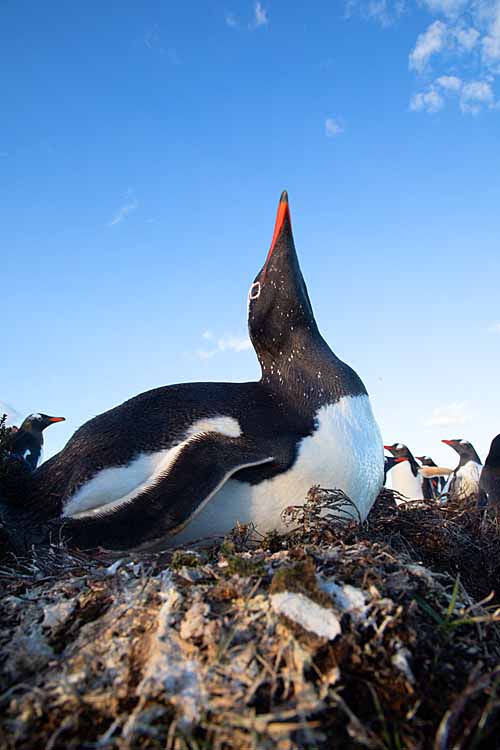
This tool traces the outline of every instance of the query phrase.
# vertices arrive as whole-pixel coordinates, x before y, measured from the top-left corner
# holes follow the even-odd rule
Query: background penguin
[[[408,460],[406,457],[397,458],[391,455],[392,456],[384,456],[384,485],[385,485],[389,471],[394,468],[395,465],[404,461]]]
[[[55,417],[39,413],[34,413],[25,418],[19,429],[12,432],[9,442],[9,448],[12,455],[24,459],[32,470],[36,469],[42,454],[43,442],[43,430],[52,424],[64,421],[65,417]]]
[[[383,484],[383,445],[365,387],[357,374],[334,354],[319,333],[294,246],[287,195],[281,197],[271,246],[263,267],[250,288],[248,310],[249,333],[263,372],[259,383],[196,383],[167,386],[143,393],[85,423],[74,435],[63,450],[35,471],[27,503],[34,513],[61,517],[64,537],[81,547],[131,548],[155,542],[179,543],[229,531],[237,521],[254,524],[261,531],[282,527],[281,514],[285,507],[302,502],[312,484],[343,489],[365,519]],[[357,518],[353,508],[346,511]]]
[[[407,462],[396,465],[391,473],[392,488],[402,495],[410,499],[432,499],[432,492],[429,486],[425,487],[423,478],[419,472],[419,466],[411,452],[406,445],[400,443],[396,443],[392,445],[384,445],[384,448],[390,452],[394,457],[401,458],[405,458]]]
[[[487,507],[493,510],[498,519],[500,512],[500,435],[497,435],[491,443],[489,452],[481,472],[479,483],[479,494],[478,505],[481,509]]]
[[[436,499],[442,491],[446,482],[446,478],[442,476],[434,477],[430,479],[424,477],[423,483],[424,488],[428,482],[430,486],[431,497]],[[416,459],[420,462],[422,466],[433,467],[437,467],[437,465],[430,456],[423,455],[425,456],[416,456]]]
[[[479,488],[479,480],[482,468],[482,463],[477,453],[471,443],[462,439],[455,439],[451,440],[442,440],[442,442],[450,446],[459,454],[459,462],[457,466],[451,474],[443,489],[441,496],[441,500],[445,501],[450,499],[456,501],[462,501],[468,498],[478,498]]]

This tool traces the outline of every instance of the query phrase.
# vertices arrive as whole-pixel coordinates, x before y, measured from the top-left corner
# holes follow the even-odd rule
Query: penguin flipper
[[[196,516],[228,479],[238,471],[275,462],[281,466],[291,461],[293,457],[293,446],[287,441],[261,441],[243,436],[239,438],[231,438],[219,433],[211,432],[198,435],[184,444],[167,470],[154,484],[123,504],[109,508],[96,509],[90,514],[76,518],[64,518],[61,530],[64,539],[83,549],[99,546],[111,549],[130,549],[144,544],[164,540],[180,531]]]

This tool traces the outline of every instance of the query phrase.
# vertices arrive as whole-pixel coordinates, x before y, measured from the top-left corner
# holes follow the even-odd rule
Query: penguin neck
[[[259,347],[257,354],[262,370],[261,383],[270,389],[280,398],[285,396],[288,400],[292,399],[298,410],[305,411],[316,410],[325,404],[334,403],[344,396],[367,395],[365,387],[355,372],[334,354],[319,332],[316,324],[313,320],[310,324],[293,331],[293,335],[279,342],[278,346],[273,342],[264,350]]]
[[[460,455],[459,464],[458,466],[461,467],[465,466],[468,462],[473,462],[477,463],[481,465],[481,460],[478,455],[474,448],[471,449],[473,450],[466,455]]]
[[[418,476],[419,468],[419,466],[412,454],[410,452],[410,456],[408,460],[409,463],[411,468],[412,474],[416,477]]]

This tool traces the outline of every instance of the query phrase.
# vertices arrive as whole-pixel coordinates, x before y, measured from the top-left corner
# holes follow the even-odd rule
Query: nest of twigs
[[[91,555],[58,547],[40,548],[22,560],[7,554],[0,569],[3,596],[0,629],[0,746],[9,750],[98,748],[260,750],[344,749],[403,750],[487,750],[494,747],[500,722],[500,614],[495,590],[500,564],[500,539],[496,521],[470,507],[452,508],[421,502],[396,506],[393,493],[383,492],[365,525],[356,524],[352,504],[342,493],[312,488],[305,505],[289,509],[290,533],[260,536],[250,527],[237,526],[230,538],[199,549],[119,557],[101,551]]]

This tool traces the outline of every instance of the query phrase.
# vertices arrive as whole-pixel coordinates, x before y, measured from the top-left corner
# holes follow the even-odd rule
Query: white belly
[[[410,463],[406,461],[395,465],[391,471],[391,477],[392,489],[409,499],[422,499],[423,495],[422,486],[422,480],[420,475],[414,476],[411,470]]]
[[[452,496],[458,500],[467,498],[476,495],[479,490],[479,482],[482,466],[474,461],[469,461],[463,466],[459,467],[455,473],[454,477],[450,480],[451,488],[447,485],[443,492],[447,492],[451,489]]]
[[[303,439],[298,448],[298,456],[291,469],[257,485],[252,485],[234,480],[229,480],[190,523],[171,540],[173,544],[182,544],[207,536],[218,536],[228,533],[236,522],[253,523],[259,532],[264,533],[272,529],[285,530],[281,515],[286,506],[302,504],[310,488],[315,484],[328,489],[342,489],[356,505],[362,519],[366,518],[383,484],[383,446],[381,436],[367,396],[344,397],[335,404],[322,407],[317,414],[317,429],[314,434]]]

